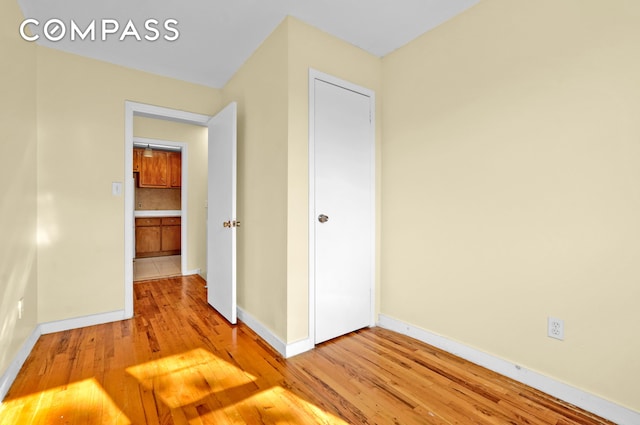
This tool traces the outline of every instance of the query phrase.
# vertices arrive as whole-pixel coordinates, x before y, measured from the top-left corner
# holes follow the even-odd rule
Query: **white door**
[[[237,161],[236,151],[237,143],[237,107],[235,101],[226,107],[210,120],[208,124],[208,201],[207,224],[207,295],[208,303],[227,319],[230,323],[235,324],[237,320],[236,309],[236,207]]]
[[[372,120],[373,108],[373,93],[361,93],[314,77],[313,81],[312,132],[314,185],[312,192],[314,208],[311,225],[315,231],[314,257],[315,291],[315,342],[318,343],[372,325],[372,293],[374,285],[374,133]]]

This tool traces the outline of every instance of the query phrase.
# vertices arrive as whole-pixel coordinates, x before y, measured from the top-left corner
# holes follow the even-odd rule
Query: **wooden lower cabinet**
[[[181,225],[168,225],[166,226],[162,226],[161,231],[161,251],[181,251]]]
[[[180,217],[155,217],[153,218],[136,218],[136,227],[135,231],[136,235],[136,258],[173,255],[177,255],[181,253],[181,221]]]
[[[136,257],[137,257],[161,251],[161,235],[160,226],[154,226],[152,227],[136,227]]]

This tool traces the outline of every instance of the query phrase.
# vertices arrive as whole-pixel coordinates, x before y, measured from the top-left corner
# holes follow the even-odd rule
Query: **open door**
[[[233,102],[228,105],[208,122],[208,201],[207,224],[207,271],[208,303],[227,319],[232,325],[237,322],[236,302],[236,229],[239,224],[236,220],[237,153],[237,104]]]

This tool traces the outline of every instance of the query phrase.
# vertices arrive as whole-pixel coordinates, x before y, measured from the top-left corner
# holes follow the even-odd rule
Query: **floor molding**
[[[117,311],[102,313],[62,320],[43,323],[40,324],[41,334],[47,334],[85,327],[108,323],[126,319],[124,310],[117,310]]]
[[[307,351],[313,349],[314,345],[309,339],[306,339],[289,344],[285,343],[269,329],[256,319],[240,307],[237,307],[237,311],[238,319],[242,321],[257,334],[263,339],[273,348],[285,358],[289,358]]]
[[[460,343],[446,338],[402,321],[380,314],[378,321],[378,326],[406,335],[441,349],[457,356],[532,387],[621,425],[640,424],[640,413],[614,403],[546,376]]]
[[[22,366],[31,352],[41,334],[42,335],[96,325],[113,322],[125,319],[125,310],[116,311],[62,320],[43,323],[37,325],[31,334],[23,344],[3,375],[0,378],[0,403],[3,400],[18,374]]]
[[[10,363],[5,372],[0,378],[0,404],[1,404],[18,374],[22,366],[31,352],[41,334],[40,326],[37,325],[21,347],[11,363]]]

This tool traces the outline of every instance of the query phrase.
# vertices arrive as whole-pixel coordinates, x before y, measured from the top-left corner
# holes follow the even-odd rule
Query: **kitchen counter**
[[[134,210],[134,217],[138,218],[139,217],[182,217],[182,210]]]

